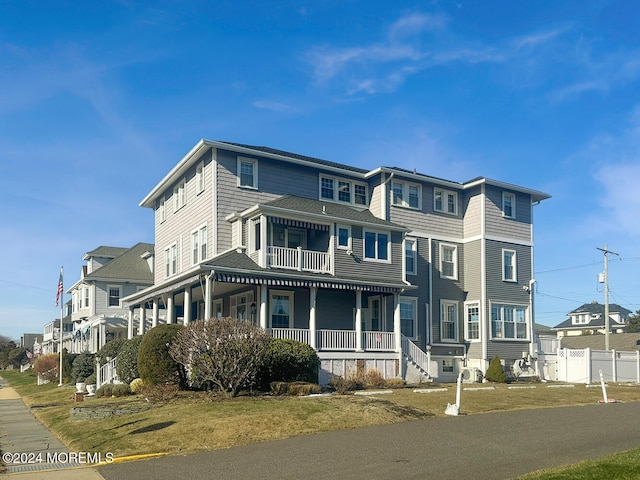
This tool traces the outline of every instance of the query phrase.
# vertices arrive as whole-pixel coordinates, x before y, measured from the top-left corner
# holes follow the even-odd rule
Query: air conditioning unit
[[[461,370],[463,382],[468,383],[477,383],[481,381],[481,373],[479,369],[474,367],[465,367]]]

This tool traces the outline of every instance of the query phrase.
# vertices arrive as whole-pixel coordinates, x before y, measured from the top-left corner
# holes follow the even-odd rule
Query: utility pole
[[[610,350],[609,343],[609,333],[610,328],[609,313],[609,299],[608,276],[608,254],[612,254],[618,256],[620,255],[615,252],[608,250],[608,246],[606,243],[603,248],[596,248],[604,253],[604,278],[605,290],[604,288],[605,296],[605,314],[604,312],[605,320],[605,349],[606,351]]]

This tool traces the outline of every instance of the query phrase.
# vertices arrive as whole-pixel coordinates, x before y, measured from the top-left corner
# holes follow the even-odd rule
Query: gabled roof
[[[596,302],[585,304],[568,313],[569,318],[552,328],[559,330],[564,329],[577,329],[597,327],[604,327],[605,325],[604,316],[605,306]],[[609,304],[610,322],[610,326],[618,326],[622,324],[611,318],[611,314],[619,313],[622,320],[624,320],[632,312],[629,310],[616,304]],[[572,316],[578,315],[580,314],[588,314],[590,317],[588,323],[573,324]],[[598,315],[597,318],[591,318],[591,315]]]
[[[86,260],[91,257],[110,258],[114,258],[120,255],[128,249],[123,247],[101,246],[89,252],[88,252],[83,256],[83,260]]]
[[[595,302],[590,303],[586,303],[579,307],[568,313],[568,315],[581,314],[585,313],[594,314],[604,314],[605,310],[605,305]],[[620,313],[622,316],[631,314],[631,311],[617,304],[609,304],[609,313]]]
[[[368,209],[357,209],[349,206],[290,195],[286,195],[247,210],[263,210],[278,213],[279,211],[297,213],[312,218],[316,221],[323,219],[330,221],[340,221],[347,223],[365,225],[375,225],[393,230],[404,231],[409,231],[404,226],[375,217]]]
[[[139,243],[128,249],[122,248],[123,252],[105,265],[84,276],[84,280],[125,280],[142,283],[153,283],[153,275],[146,260],[142,258],[143,253],[154,250],[154,245],[146,243]],[[107,248],[117,248],[115,247],[104,247]]]

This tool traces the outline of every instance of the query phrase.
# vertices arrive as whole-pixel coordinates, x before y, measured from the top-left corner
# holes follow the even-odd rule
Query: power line
[[[50,291],[53,289],[47,288],[46,288],[30,285],[9,281],[0,279],[0,282],[12,285],[28,288],[46,291]]]
[[[595,265],[599,262],[591,262],[593,263],[579,265],[564,267],[560,267],[560,268],[534,272],[535,274],[536,275],[561,271],[576,269],[583,268]]]

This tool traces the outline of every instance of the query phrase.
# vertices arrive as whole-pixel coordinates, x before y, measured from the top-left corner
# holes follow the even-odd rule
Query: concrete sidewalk
[[[71,479],[104,480],[95,468],[60,462],[49,462],[50,459],[56,460],[59,453],[69,453],[69,449],[56,437],[40,423],[13,388],[9,387],[6,381],[0,376],[0,449],[3,454],[3,461],[6,471],[0,477],[4,478],[15,477],[21,480],[54,480]]]

